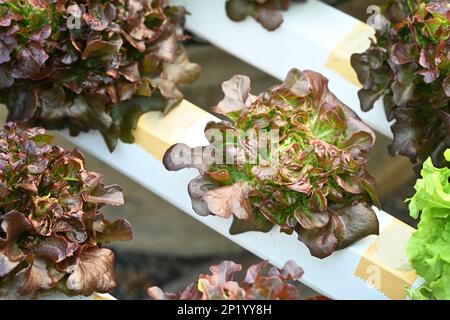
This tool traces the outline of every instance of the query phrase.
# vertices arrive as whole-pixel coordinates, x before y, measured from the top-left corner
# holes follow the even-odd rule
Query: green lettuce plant
[[[301,241],[307,245],[312,255],[322,258],[368,235],[378,233],[378,220],[372,208],[372,204],[378,204],[374,180],[366,170],[367,154],[376,140],[373,131],[359,119],[357,115],[334,96],[328,89],[328,79],[317,73],[292,69],[283,83],[256,96],[250,93],[250,78],[237,75],[222,85],[225,97],[213,110],[229,119],[223,122],[209,122],[204,132],[211,145],[192,149],[184,144],[173,145],[165,154],[163,162],[167,170],[178,170],[189,167],[197,168],[201,174],[189,183],[188,189],[194,211],[201,215],[215,215],[225,218],[234,218],[229,233],[236,234],[249,231],[269,232],[275,224],[288,234],[296,231]],[[267,142],[261,142],[261,137],[268,136]]]
[[[50,129],[69,128],[71,134],[76,136],[79,132],[96,129],[101,132],[110,150],[114,149],[119,138],[124,142],[133,143],[132,130],[143,113],[153,110],[166,110],[180,102],[183,96],[177,87],[195,80],[199,72],[199,66],[190,62],[185,51],[178,41],[187,38],[183,33],[186,11],[183,7],[170,6],[166,0],[127,1],[119,0],[77,0],[24,0],[2,0],[0,4],[0,99],[9,109],[8,120],[23,123],[29,126],[40,126]]]
[[[425,159],[431,156],[437,165],[444,164],[443,151],[450,145],[450,4],[447,0],[389,0],[382,8],[382,13],[377,20],[375,40],[366,52],[351,56],[351,62],[363,87],[358,93],[363,112],[372,109],[376,101],[382,98],[388,121],[394,120],[391,128],[395,137],[389,148],[390,154],[407,156],[419,169]]]
[[[416,191],[414,195],[409,201],[409,209],[412,217],[417,218],[420,216],[420,221],[418,225],[418,229],[412,236],[408,244],[407,250],[412,266],[426,282],[418,288],[410,290],[409,292],[412,299],[429,299],[450,300],[450,181],[450,169],[446,167],[440,168],[434,166],[430,157],[424,162],[421,174],[421,178],[417,180],[415,187]],[[450,149],[447,149],[444,154],[445,161],[450,161]]]

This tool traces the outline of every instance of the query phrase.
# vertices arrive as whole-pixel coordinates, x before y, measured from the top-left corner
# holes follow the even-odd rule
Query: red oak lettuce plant
[[[83,155],[76,149],[68,153],[59,147],[50,145],[52,138],[41,128],[23,129],[13,123],[7,123],[0,133],[0,296],[18,292],[19,297],[32,297],[41,291],[57,288],[68,294],[89,295],[94,292],[107,292],[115,287],[114,270],[114,254],[110,249],[102,248],[100,244],[118,240],[130,240],[132,236],[131,225],[123,218],[114,222],[107,221],[99,210],[105,205],[123,205],[123,197],[119,185],[104,186],[102,174],[86,170]]]
[[[362,111],[369,111],[379,98],[383,97],[387,120],[395,120],[391,128],[394,134],[394,140],[389,149],[390,154],[394,156],[399,154],[409,157],[412,162],[418,162],[418,169],[427,157],[431,155],[436,164],[444,164],[443,151],[450,146],[450,32],[450,5],[449,1],[390,0],[383,8],[376,29],[376,40],[365,53],[352,55],[351,62],[363,87],[359,92]]]
[[[0,5],[0,102],[6,104],[9,110],[8,120],[51,129],[69,128],[72,135],[91,129],[99,129],[111,151],[115,148],[118,138],[129,143],[133,142],[132,130],[135,126],[140,115],[150,110],[165,110],[181,101],[182,95],[177,86],[194,81],[199,72],[199,66],[189,62],[187,54],[178,41],[184,39],[183,30],[186,12],[183,7],[170,6],[167,0],[78,0],[1,0]]]
[[[225,261],[217,265],[210,266],[211,275],[200,275],[197,283],[193,283],[186,288],[183,292],[176,294],[163,292],[159,287],[152,287],[148,289],[148,295],[155,300],[299,300],[299,294],[298,290],[291,282],[298,280],[303,276],[304,271],[292,261],[288,261],[281,270],[273,267],[266,271],[267,262],[263,262],[252,266],[248,269],[244,280],[239,282],[234,279],[236,273],[242,271],[242,266],[231,261]],[[327,298],[321,297],[313,297],[312,300],[324,300]]]
[[[366,171],[367,153],[374,144],[375,136],[372,130],[360,120],[356,114],[341,102],[328,90],[326,78],[315,72],[292,69],[283,83],[257,96],[250,94],[250,78],[238,75],[222,85],[225,97],[214,110],[218,113],[227,116],[230,121],[207,124],[205,134],[212,145],[192,149],[183,144],[174,145],[166,153],[163,161],[167,170],[178,170],[188,167],[196,167],[201,174],[189,183],[188,189],[194,210],[201,215],[213,214],[225,218],[234,217],[230,232],[234,234],[250,231],[270,231],[274,225],[279,225],[284,232],[291,233],[295,230],[314,256],[322,258],[368,235],[378,233],[378,220],[371,207],[373,203],[378,204],[374,180]],[[260,138],[267,132],[274,134],[265,142]]]
[[[229,18],[234,21],[238,22],[244,20],[247,16],[251,16],[265,28],[269,31],[272,31],[278,28],[283,22],[283,17],[281,11],[285,11],[289,8],[291,0],[227,0],[226,5],[226,11]],[[307,0],[300,0],[301,2],[305,2]]]

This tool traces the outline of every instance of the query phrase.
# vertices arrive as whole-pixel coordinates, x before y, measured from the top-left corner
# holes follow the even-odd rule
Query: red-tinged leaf
[[[122,189],[119,185],[115,185],[105,186],[102,185],[96,189],[93,193],[89,194],[88,192],[84,192],[82,196],[83,196],[84,201],[92,203],[101,204],[105,204],[119,206],[124,204]]]
[[[51,26],[49,25],[42,28],[42,29],[35,33],[31,36],[31,40],[36,41],[34,42],[40,43],[44,40],[50,37],[51,33]]]
[[[56,264],[57,271],[58,270],[67,274],[69,274],[73,272],[77,267],[80,261],[80,259],[79,255],[76,254]],[[78,254],[81,249],[78,249],[77,252]]]
[[[268,262],[267,261],[263,261],[259,263],[251,266],[250,266],[247,271],[244,279],[244,283],[251,284],[255,282],[256,280],[260,275],[260,274],[268,264]]]
[[[323,258],[327,257],[333,253],[338,247],[338,241],[331,228],[331,223],[330,226],[327,226],[320,229],[307,230],[303,230],[299,227],[297,231],[300,240],[307,246],[310,252],[314,257]]]
[[[218,187],[211,179],[206,179],[202,176],[198,176],[190,181],[188,185],[188,191],[190,198],[191,196],[192,207],[195,212],[200,215],[205,216],[209,215],[214,213],[209,210],[207,202],[202,198],[209,190],[213,190]]]
[[[296,264],[293,260],[288,260],[283,267],[279,272],[283,280],[299,280],[304,274],[304,270]]]
[[[282,281],[279,277],[269,276],[259,276],[256,280],[252,288],[247,294],[247,299],[252,300],[262,300],[265,296],[270,300],[276,300],[276,298],[284,286]],[[282,295],[283,299],[285,297]]]
[[[252,173],[260,180],[262,181],[267,180],[272,180],[277,175],[278,171],[279,170],[275,167],[271,166],[254,166],[252,169]],[[300,189],[304,191],[299,191],[297,187],[301,187],[297,183],[293,190],[296,190],[300,192],[307,192],[307,188],[305,183],[302,184],[302,188]]]
[[[185,144],[179,143],[172,146],[168,149],[166,151],[163,158],[163,163],[166,169],[170,171],[177,171],[186,168],[196,168],[203,173],[207,169],[207,165],[204,161],[202,148],[196,150],[191,148]],[[198,150],[199,152],[195,152]]]
[[[288,284],[286,285],[282,285],[277,291],[274,295],[274,297],[278,300],[300,300],[298,289],[293,285],[292,284]]]
[[[37,161],[29,165],[28,166],[28,172],[32,174],[41,174],[46,168],[48,164],[48,160],[47,159],[43,159],[38,161]]]
[[[196,283],[192,283],[183,291],[179,297],[179,300],[201,300],[202,298],[202,293],[199,291]]]
[[[166,293],[162,291],[159,287],[151,287],[147,289],[147,293],[151,299],[156,300],[178,300],[176,299],[180,296],[179,295],[170,293]],[[195,300],[197,299],[192,299]]]
[[[25,258],[25,254],[16,243],[21,236],[28,230],[32,229],[32,223],[26,218],[24,214],[14,210],[2,215],[1,228],[6,235],[4,239],[0,238],[0,278],[8,274]]]
[[[29,0],[29,3],[33,6],[39,8],[44,8],[48,7],[48,2],[44,0]]]
[[[231,261],[225,261],[220,264],[211,266],[210,269],[211,275],[200,275],[198,285],[199,291],[201,291],[205,300],[223,300],[229,298],[228,293],[225,289],[233,280],[234,274],[242,270],[242,266],[235,263]]]
[[[288,89],[294,94],[299,97],[304,97],[310,94],[311,90],[310,89],[310,84],[307,78],[304,73],[303,73],[297,69],[294,69],[290,70],[283,84],[283,87]]]
[[[251,188],[250,186],[244,183],[237,183],[231,186],[226,186],[210,190],[203,195],[203,199],[206,203],[210,212],[216,215],[227,219],[233,215],[240,219],[251,220],[253,213],[249,202],[246,195],[250,192]]]
[[[270,199],[268,199],[259,204],[257,208],[262,215],[269,221],[273,224],[278,224],[284,229],[288,229],[292,227],[289,222],[290,222],[290,219],[284,223],[280,224],[278,222],[278,217],[283,211],[283,206],[278,204],[277,202]]]
[[[104,221],[105,225],[103,229],[96,233],[97,242],[98,241],[106,243],[113,241],[127,241],[132,240],[132,229],[131,225],[127,220],[123,219],[119,219],[112,223],[108,222],[109,221]]]
[[[101,31],[105,30],[108,26],[116,17],[116,8],[110,3],[104,5],[98,4],[94,4],[92,8],[90,8],[93,12],[87,12],[83,14],[83,18],[86,23],[92,30],[97,31]]]
[[[19,183],[18,184],[22,189],[30,192],[37,195],[38,193],[38,186],[37,188],[38,179],[35,178],[37,177],[23,177]]]
[[[386,54],[386,50],[371,46],[364,54],[353,54],[351,57],[351,64],[357,73],[359,81],[363,84],[363,88],[358,93],[361,104],[361,109],[364,111],[368,111],[372,109],[376,101],[384,95],[385,91],[388,87],[392,77],[390,69],[383,64]]]
[[[86,296],[91,294],[94,292],[99,292],[101,293],[108,292],[113,289],[116,285],[113,266],[114,260],[114,255],[111,250],[103,248],[95,248],[93,249],[85,249],[79,256],[80,259],[78,265],[67,279],[67,288],[75,292]]]
[[[214,265],[209,268],[210,272],[211,272],[211,276],[207,276],[201,277],[207,279],[212,282],[217,283],[221,283],[229,281],[232,281],[234,277],[234,274],[242,270],[242,266],[235,263],[231,261],[224,261],[218,265]]]
[[[78,195],[74,195],[69,193],[70,192],[63,192],[58,199],[58,203],[62,206],[63,209],[65,214],[69,215],[78,211],[82,210],[83,203],[83,199]]]
[[[299,224],[305,229],[307,230],[311,230],[319,228],[321,228],[327,225],[329,221],[329,217],[328,212],[307,212],[301,209],[302,208],[298,208],[294,211],[294,215]]]
[[[58,202],[58,199],[54,198],[46,197],[38,197],[38,196],[33,199],[32,217],[37,221],[41,221],[41,220],[51,216],[51,217],[55,216],[58,218],[62,216],[63,210],[61,206]]]
[[[353,134],[353,135],[343,142],[343,148],[345,148],[349,150],[353,153],[353,152],[357,153],[360,150],[368,150],[373,146],[374,142],[373,136],[372,135],[368,133],[363,131],[360,131]]]
[[[283,17],[281,13],[268,7],[259,7],[256,11],[255,15],[254,16],[257,22],[258,21],[266,30],[270,31],[273,31],[277,29],[283,22]]]
[[[339,175],[335,175],[334,178],[337,184],[343,189],[347,192],[351,193],[352,194],[360,194],[362,191],[362,186],[360,186],[361,181],[357,181],[359,180],[351,177],[343,178],[342,179]]]
[[[18,78],[33,79],[31,78],[37,77],[41,70],[41,68],[47,60],[49,56],[45,51],[39,44],[32,42],[28,46],[23,48],[18,52],[17,56],[17,60],[18,64],[12,71],[13,77]]]
[[[102,174],[95,172],[88,171],[85,171],[81,172],[80,177],[83,183],[91,189],[95,189],[98,185],[103,184],[104,178]]]
[[[216,171],[207,171],[206,174],[210,177],[217,182],[223,183],[227,184],[226,183],[230,182],[231,176],[227,170],[223,169]]]
[[[178,294],[169,293],[163,292],[159,287],[154,287],[148,288],[147,292],[151,299],[156,300],[202,300],[202,293],[198,289],[196,283],[192,283],[182,292]]]
[[[39,291],[44,290],[48,290],[56,286],[57,283],[63,278],[65,274],[48,265],[46,261],[42,259],[35,259],[27,268],[17,273],[16,278],[18,285],[18,291],[21,295],[28,296],[33,296]]]
[[[242,21],[248,16],[253,16],[257,22],[259,22],[266,30],[271,31],[275,30],[283,23],[283,17],[281,11],[289,10],[290,0],[226,0],[226,12],[229,18],[234,21]]]
[[[47,260],[50,260],[56,263],[62,261],[74,253],[69,247],[69,242],[65,239],[61,237],[55,237],[51,237],[47,238],[40,243],[34,249],[33,247],[33,252],[36,257],[41,257]]]
[[[112,54],[117,53],[119,48],[115,45],[111,43],[101,40],[94,40],[87,45],[83,52],[82,57],[83,59],[99,57],[99,56],[108,55]]]
[[[222,90],[225,96],[223,100],[213,109],[214,112],[226,115],[233,112],[245,110],[246,102],[250,92],[250,80],[247,76],[237,75],[239,76],[234,76],[231,80],[227,81],[222,84]]]
[[[305,179],[289,185],[287,187],[292,190],[302,193],[310,195],[312,191],[312,186],[309,180],[310,179]]]
[[[413,48],[410,44],[404,44],[400,42],[396,43],[392,46],[390,58],[393,63],[401,65],[404,64],[409,63],[414,61],[414,59],[411,52]]]
[[[141,79],[138,67],[138,64],[135,62],[131,62],[131,63],[124,67],[120,69],[120,73],[123,77],[129,81],[134,82],[136,82],[140,80]]]
[[[379,235],[379,223],[375,213],[371,207],[364,203],[358,203],[343,209],[336,211],[337,215],[334,217],[339,219],[335,233],[338,240],[338,245],[340,248],[344,248],[353,243],[361,239],[370,235]]]

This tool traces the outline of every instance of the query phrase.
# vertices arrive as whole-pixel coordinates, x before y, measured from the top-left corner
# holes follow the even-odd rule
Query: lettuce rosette
[[[282,84],[272,88],[257,96],[250,94],[250,78],[239,75],[221,85],[226,97],[214,108],[215,112],[227,117],[228,121],[208,123],[204,132],[211,145],[191,149],[186,144],[175,144],[166,153],[163,161],[167,170],[179,170],[185,168],[197,168],[201,174],[189,183],[188,189],[194,211],[203,216],[214,215],[226,218],[234,218],[229,233],[234,234],[250,231],[269,232],[275,224],[288,234],[295,232],[314,256],[322,258],[368,235],[378,233],[378,220],[372,208],[372,204],[378,204],[374,180],[366,170],[367,154],[375,142],[375,136],[372,130],[359,119],[357,115],[340,101],[328,90],[327,79],[318,73],[293,69]]]

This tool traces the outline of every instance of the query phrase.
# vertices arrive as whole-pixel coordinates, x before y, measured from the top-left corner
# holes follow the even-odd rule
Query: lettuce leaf
[[[420,222],[418,226],[418,230],[412,235],[407,248],[408,254],[412,265],[419,275],[424,278],[425,282],[421,287],[409,291],[411,299],[435,299],[446,300],[450,299],[450,186],[449,180],[450,176],[450,169],[445,167],[443,168],[437,168],[433,165],[432,161],[429,157],[425,162],[421,173],[422,179],[418,180],[415,187],[416,191],[415,195],[409,200],[410,215],[416,219],[420,214]],[[447,149],[444,154],[445,160],[450,161],[450,149]]]
[[[244,20],[249,16],[253,17],[264,28],[269,31],[275,31],[283,22],[283,18],[282,11],[287,11],[289,8],[291,0],[227,0],[226,5],[226,12],[229,18],[234,21],[237,22]],[[304,2],[307,0],[298,0]]]

